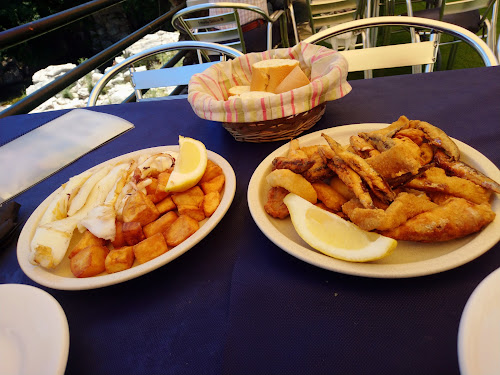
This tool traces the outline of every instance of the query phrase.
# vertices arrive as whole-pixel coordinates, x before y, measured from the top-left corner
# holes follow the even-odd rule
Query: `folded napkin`
[[[20,206],[17,202],[11,201],[4,203],[0,204],[0,246],[4,246],[14,237],[13,235],[19,225],[18,218],[18,214]]]
[[[51,175],[87,153],[135,126],[129,122],[115,116],[83,109],[75,109],[15,139],[0,147],[0,173],[3,177],[0,181],[0,203],[11,198]]]

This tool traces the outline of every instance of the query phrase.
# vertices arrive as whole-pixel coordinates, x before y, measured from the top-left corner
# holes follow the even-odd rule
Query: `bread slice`
[[[274,93],[278,86],[293,69],[299,65],[299,60],[283,59],[271,59],[269,60],[263,60],[253,64],[252,69],[252,78],[250,87],[251,91],[265,91]]]
[[[285,78],[278,86],[274,91],[277,95],[284,92],[290,91],[296,88],[302,87],[309,84],[310,82],[308,78],[300,67],[301,66],[296,66]]]
[[[241,95],[243,93],[249,92],[250,90],[250,86],[234,86],[229,89],[229,96]]]

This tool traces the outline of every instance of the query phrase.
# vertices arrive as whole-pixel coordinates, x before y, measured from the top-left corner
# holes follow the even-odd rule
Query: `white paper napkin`
[[[113,138],[134,127],[132,123],[112,115],[81,109],[75,109],[59,117],[0,147],[0,199],[0,203],[20,193],[92,150]]]

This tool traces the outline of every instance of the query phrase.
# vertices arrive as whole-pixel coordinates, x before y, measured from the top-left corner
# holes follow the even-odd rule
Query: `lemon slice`
[[[175,163],[174,168],[165,187],[166,192],[175,192],[184,191],[196,185],[202,177],[206,169],[207,163],[207,152],[203,143],[197,140],[187,137],[179,136],[179,144],[180,148],[178,157]]]
[[[290,192],[283,200],[289,210],[294,227],[301,238],[313,248],[327,255],[335,258],[353,262],[363,262],[372,261],[387,256],[397,245],[397,241],[393,239],[372,232],[368,232],[361,229],[354,224],[345,220],[334,214],[315,206],[306,200]]]

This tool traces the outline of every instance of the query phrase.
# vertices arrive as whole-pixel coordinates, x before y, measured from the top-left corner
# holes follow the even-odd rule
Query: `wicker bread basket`
[[[237,141],[254,142],[254,143],[287,140],[294,138],[303,132],[314,126],[321,118],[325,111],[326,104],[323,103],[310,110],[305,112],[283,118],[250,123],[234,122],[224,122],[223,126]]]
[[[188,99],[194,111],[199,117],[213,121],[221,122],[223,126],[237,141],[252,142],[267,142],[291,139],[314,126],[321,118],[325,111],[326,101],[337,100],[351,91],[351,87],[347,81],[347,62],[341,54],[321,46],[300,43],[292,48],[271,50],[260,53],[250,53],[232,60],[213,65],[202,73],[196,74],[190,79]],[[251,99],[229,96],[229,88],[235,86],[250,85],[252,74],[252,65],[256,62],[273,58],[298,60],[301,68],[312,82],[308,85],[283,93],[257,99]]]

